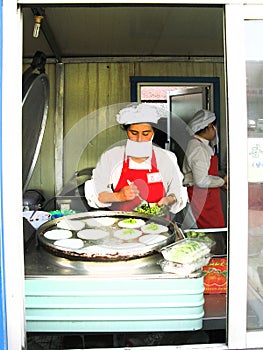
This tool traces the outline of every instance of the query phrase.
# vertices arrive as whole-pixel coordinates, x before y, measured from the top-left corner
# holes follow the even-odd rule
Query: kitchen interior
[[[26,317],[29,350],[37,346],[47,349],[138,346],[147,345],[175,345],[226,342],[226,288],[212,294],[204,294],[202,288],[202,273],[191,278],[173,278],[173,274],[163,274],[158,263],[161,256],[154,251],[145,256],[111,261],[89,261],[63,254],[46,245],[42,238],[44,230],[53,227],[68,215],[73,218],[91,218],[102,215],[111,217],[112,213],[101,214],[88,206],[84,193],[84,183],[91,178],[92,171],[102,152],[126,137],[115,121],[115,115],[121,107],[131,101],[140,101],[162,104],[174,114],[187,122],[198,106],[209,108],[216,112],[219,120],[220,150],[219,156],[222,166],[227,152],[227,134],[224,37],[224,6],[133,5],[28,6],[22,7],[23,21],[23,206],[25,255]],[[167,305],[162,307],[157,306],[163,299],[163,288],[169,296],[187,287],[196,289],[194,295],[200,302],[187,321],[173,318],[167,310]],[[105,309],[116,302],[113,295],[124,299],[128,292],[129,298],[124,310],[115,311],[113,321],[107,312],[103,313],[93,308],[92,316],[84,314],[80,311],[82,303],[89,303],[91,290],[104,296],[96,301],[100,308]],[[182,129],[178,128],[178,119],[164,120],[164,141],[161,137],[155,141],[176,153]],[[214,253],[217,258],[227,260],[227,227],[216,230],[207,230],[207,235],[216,233],[224,238],[225,248]],[[153,288],[156,292],[151,305],[144,309],[138,299],[147,301],[148,294]],[[170,223],[172,237],[181,238],[182,230]],[[225,216],[227,221],[227,194],[222,192]],[[109,282],[113,287],[108,296],[104,287]],[[131,305],[140,305],[135,314],[131,313]],[[171,299],[171,313],[179,312]],[[132,293],[119,288],[125,282]],[[161,319],[156,319],[155,311],[162,315]],[[83,290],[90,292],[85,296],[81,295]],[[152,336],[145,345],[149,332]],[[45,308],[47,296],[50,305]],[[62,305],[67,305],[64,311],[60,311]],[[159,93],[148,93],[157,89]]]

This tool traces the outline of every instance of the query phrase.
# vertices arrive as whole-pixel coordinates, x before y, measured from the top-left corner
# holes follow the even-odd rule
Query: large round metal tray
[[[22,119],[22,143],[23,153],[22,151],[23,161],[22,177],[23,183],[23,193],[26,190],[31,179],[39,154],[46,126],[48,114],[49,100],[49,81],[48,76],[44,73],[38,74],[32,73],[23,84]]]
[[[180,230],[176,224],[162,217],[155,216],[151,216],[144,214],[131,212],[113,211],[93,211],[91,212],[80,213],[66,216],[49,221],[42,225],[37,231],[37,238],[41,246],[45,248],[54,255],[74,260],[103,261],[115,261],[126,260],[144,257],[155,253],[165,246],[179,239],[184,238]],[[116,223],[109,230],[119,229],[117,222],[126,218],[130,218],[143,219],[146,223],[153,222],[165,226],[169,229],[165,234],[167,238],[160,243],[133,249],[106,249],[106,252],[96,251],[91,253],[84,250],[78,249],[75,250],[56,246],[53,241],[47,239],[44,235],[46,232],[57,228],[57,224],[62,220],[66,218],[70,220],[78,220],[82,221],[89,218],[99,218],[102,217],[113,217],[116,219]],[[84,248],[93,244],[88,241],[84,241]],[[73,238],[76,238],[77,232],[72,230]],[[109,228],[106,227],[102,229],[108,230]]]

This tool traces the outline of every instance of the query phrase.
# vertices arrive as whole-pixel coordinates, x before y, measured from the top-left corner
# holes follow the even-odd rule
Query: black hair
[[[123,124],[121,125],[122,129],[126,131],[127,133],[127,131],[131,125],[136,124],[145,124],[143,123],[133,123],[131,124]],[[155,132],[156,128],[157,125],[152,123],[146,123],[152,126],[150,127],[152,127],[154,132]]]

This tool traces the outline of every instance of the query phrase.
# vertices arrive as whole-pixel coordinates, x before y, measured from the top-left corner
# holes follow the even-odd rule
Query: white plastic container
[[[169,261],[178,263],[183,264],[191,264],[199,259],[207,256],[210,252],[212,245],[207,242],[197,239],[184,239],[179,241],[165,247],[160,250],[164,258]]]

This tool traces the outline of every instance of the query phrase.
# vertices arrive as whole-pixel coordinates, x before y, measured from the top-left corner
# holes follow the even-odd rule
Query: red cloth
[[[217,228],[224,227],[225,225],[220,194],[220,188],[202,188],[195,186],[189,186],[188,189],[188,195],[194,217],[195,216],[198,228]],[[211,157],[210,166],[208,173],[210,175],[218,176],[218,159],[216,155]]]
[[[157,202],[164,197],[165,193],[165,189],[162,181],[155,182],[151,182],[148,178],[148,174],[154,174],[159,173],[157,166],[154,150],[152,154],[151,166],[151,170],[145,169],[130,169],[129,164],[130,158],[124,158],[122,172],[118,183],[114,191],[114,192],[118,192],[122,188],[128,185],[128,181],[133,182],[138,188],[140,192],[140,196],[144,199],[151,203]],[[141,203],[140,199],[137,196],[134,200],[115,203],[112,203],[111,210],[131,211]]]

